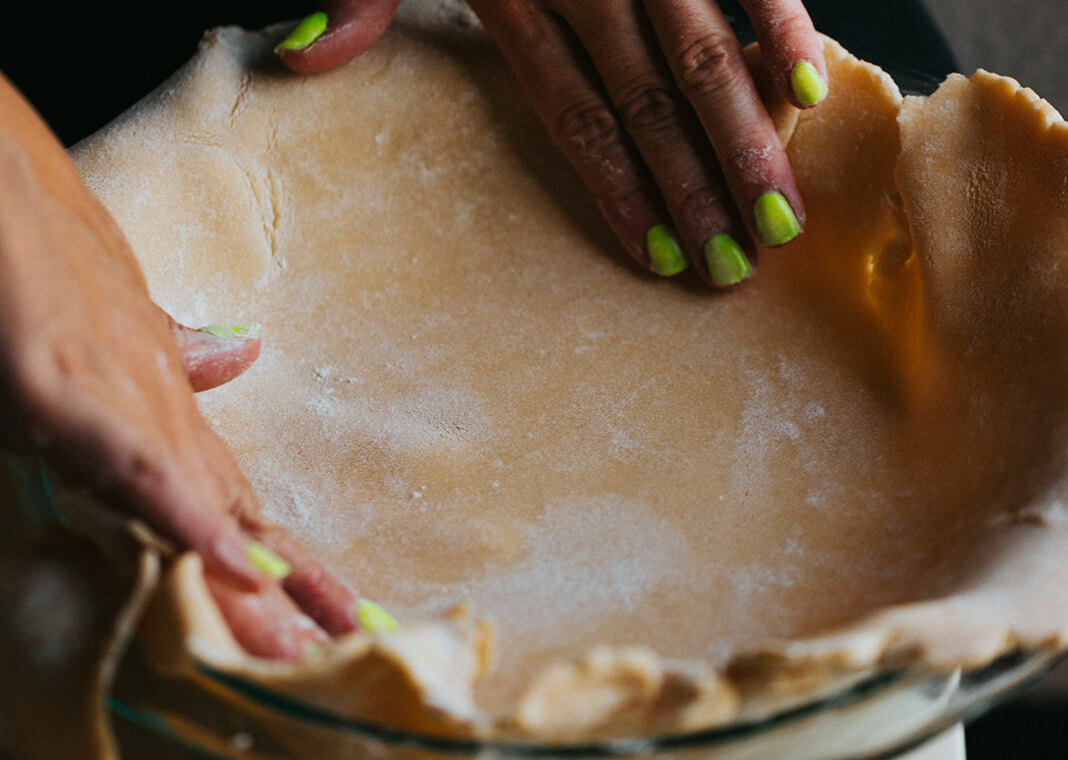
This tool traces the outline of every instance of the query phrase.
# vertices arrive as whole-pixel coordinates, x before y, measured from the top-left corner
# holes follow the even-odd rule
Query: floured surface
[[[195,60],[151,100],[78,148],[86,179],[126,230],[158,302],[184,323],[254,320],[264,324],[264,355],[245,378],[202,397],[202,406],[240,458],[269,511],[361,590],[408,622],[432,618],[463,601],[496,624],[500,650],[496,670],[479,689],[480,702],[505,714],[533,676],[558,656],[574,661],[596,645],[649,648],[664,657],[719,667],[763,641],[804,638],[859,621],[887,606],[945,596],[996,574],[1006,557],[977,548],[1024,528],[1004,514],[1057,489],[1062,480],[1066,357],[1052,350],[1068,319],[1066,276],[1055,243],[1068,241],[1066,206],[1054,209],[1036,276],[1017,300],[1031,305],[1010,332],[1034,337],[1028,351],[1009,355],[999,299],[1006,283],[978,283],[979,298],[937,299],[972,280],[951,272],[927,287],[935,245],[915,256],[910,239],[948,239],[936,226],[960,218],[906,219],[909,203],[930,196],[927,213],[958,188],[930,188],[918,177],[943,171],[899,163],[898,93],[885,76],[828,45],[833,95],[798,121],[788,148],[811,219],[804,237],[787,249],[761,252],[759,276],[729,295],[646,276],[622,259],[583,189],[546,140],[490,45],[462,14],[429,20],[411,11],[374,50],[340,71],[308,78],[286,74],[268,53],[272,38],[226,29],[211,36]],[[1063,600],[1020,636],[1051,639],[1068,620]],[[1029,622],[1025,600],[1011,600],[998,631]],[[946,155],[920,131],[912,150]],[[1066,574],[1064,562],[1048,561],[1050,583]],[[1022,256],[994,251],[990,270]],[[1039,545],[1064,527],[1046,520]],[[961,244],[973,249],[991,238],[989,231]],[[1063,138],[1047,149],[1065,163]],[[994,177],[973,203],[996,193]],[[942,630],[936,615],[918,628]],[[1014,161],[995,151],[988,165]]]

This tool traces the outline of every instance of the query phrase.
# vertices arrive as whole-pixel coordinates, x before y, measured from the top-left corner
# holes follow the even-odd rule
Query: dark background
[[[305,15],[312,5],[278,0],[165,0],[153,2],[122,0],[100,3],[59,0],[38,5],[31,1],[15,3],[0,14],[6,32],[0,47],[0,69],[22,89],[67,146],[96,130],[156,86],[190,57],[204,30],[220,25],[235,24],[253,29]],[[957,64],[929,17],[916,0],[810,0],[806,3],[820,30],[838,39],[857,56],[880,63],[896,75],[927,71],[926,81],[934,85]],[[735,0],[720,2],[726,13],[745,25],[745,18]]]
[[[3,12],[4,39],[0,44],[0,68],[38,108],[65,144],[71,144],[94,131],[152,89],[190,57],[205,28],[234,23],[253,29],[310,12],[311,5],[271,0],[233,2],[201,0],[89,3],[64,0],[46,3],[21,2]],[[1068,31],[1067,0],[929,0],[929,12],[913,0],[810,0],[806,3],[820,30],[838,38],[851,51],[913,81],[917,90],[961,66],[967,73],[979,65],[1019,77],[1055,103],[1068,100],[1068,77],[1061,73]],[[1068,690],[1048,684],[996,710],[967,727],[969,760],[1061,760],[1068,757]],[[727,13],[741,17],[734,2],[723,2]]]

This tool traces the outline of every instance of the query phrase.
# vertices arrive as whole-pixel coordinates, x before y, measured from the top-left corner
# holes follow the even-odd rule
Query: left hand
[[[751,274],[756,241],[767,248],[786,244],[800,234],[806,220],[803,205],[785,154],[728,21],[714,0],[467,0],[510,63],[520,83],[555,142],[577,170],[624,247],[644,267],[665,276],[679,273],[690,262],[708,283],[719,288],[735,284]],[[801,0],[742,0],[757,33],[770,76],[785,99],[801,109],[816,105],[827,94],[826,67],[820,42]],[[315,72],[340,64],[369,47],[385,29],[398,4],[396,0],[326,0],[316,28],[311,16],[279,50],[284,64],[299,72]]]

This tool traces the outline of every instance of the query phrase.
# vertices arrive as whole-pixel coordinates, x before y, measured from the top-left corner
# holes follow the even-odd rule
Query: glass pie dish
[[[923,665],[856,673],[827,684],[810,698],[768,704],[716,729],[627,740],[575,743],[452,739],[400,730],[354,719],[202,664],[175,676],[162,675],[145,660],[141,645],[132,645],[121,662],[107,704],[123,757],[131,760],[200,757],[224,760],[347,760],[372,757],[432,760],[451,758],[595,758],[610,757],[705,758],[723,760],[790,757],[799,760],[840,760],[844,758],[890,758],[912,749],[955,724],[972,719],[1042,678],[1064,655],[1056,648],[1012,651],[977,669],[940,672]],[[47,469],[40,464],[20,462],[23,517],[40,527],[67,521],[55,501]]]
[[[541,758],[545,760],[615,757],[654,757],[666,760],[698,759],[789,758],[796,760],[829,760],[891,758],[910,750],[957,723],[970,720],[1042,677],[1061,655],[1054,651],[1017,651],[977,670],[940,673],[918,666],[861,677],[836,692],[758,719],[742,720],[717,729],[667,737],[604,743],[565,744],[461,741],[419,735],[362,723],[205,667],[181,681],[156,677],[134,660],[121,673],[109,704],[122,745],[137,759],[150,738],[173,747],[195,750],[198,756],[231,760],[347,760],[372,757],[435,760],[449,758]]]

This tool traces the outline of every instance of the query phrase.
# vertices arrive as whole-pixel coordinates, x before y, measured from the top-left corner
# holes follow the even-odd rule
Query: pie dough
[[[1048,104],[1010,79],[987,73],[951,77],[930,98],[902,97],[889,77],[825,39],[831,93],[820,107],[802,113],[771,103],[808,211],[805,234],[785,249],[760,251],[758,275],[729,294],[644,274],[625,259],[577,179],[549,143],[499,57],[469,14],[451,3],[410,3],[378,46],[340,70],[310,77],[287,74],[269,52],[283,30],[210,32],[194,59],[154,94],[74,151],[85,178],[126,231],[158,303],[187,325],[240,320],[263,323],[264,354],[245,377],[201,396],[202,408],[238,456],[270,513],[406,626],[399,635],[351,637],[320,658],[296,666],[255,660],[239,651],[209,598],[192,555],[172,561],[141,631],[157,666],[174,673],[196,660],[362,719],[424,733],[568,741],[686,731],[724,723],[835,684],[838,677],[919,660],[937,669],[980,666],[1012,648],[1062,647],[1068,622],[1068,510],[1065,506],[1068,406],[1068,127]]]

